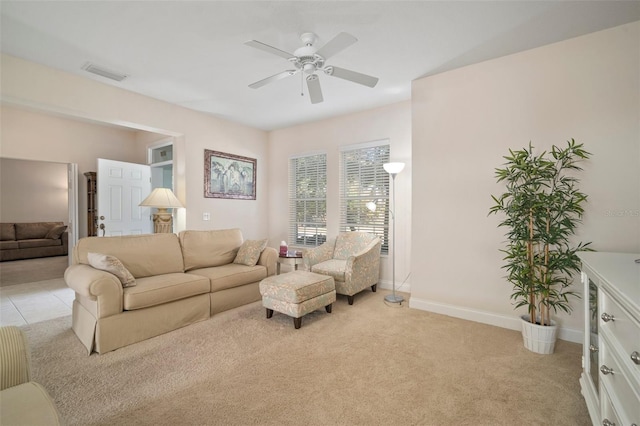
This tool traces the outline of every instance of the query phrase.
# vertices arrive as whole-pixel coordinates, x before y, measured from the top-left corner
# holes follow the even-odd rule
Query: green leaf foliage
[[[542,325],[551,325],[551,311],[571,312],[569,298],[578,295],[569,288],[572,283],[572,275],[580,270],[580,262],[576,252],[590,250],[589,243],[579,243],[575,246],[570,246],[570,241],[581,221],[587,196],[578,189],[579,180],[572,174],[581,170],[580,162],[589,159],[591,154],[572,138],[564,148],[553,146],[549,152],[545,151],[536,155],[532,144],[520,150],[510,150],[503,167],[494,169],[497,183],[503,182],[506,188],[502,195],[491,195],[493,202],[488,214],[499,214],[504,216],[498,226],[506,228],[506,246],[501,250],[504,254],[506,278],[513,286],[511,298],[516,308],[526,306],[532,322],[537,320]]]

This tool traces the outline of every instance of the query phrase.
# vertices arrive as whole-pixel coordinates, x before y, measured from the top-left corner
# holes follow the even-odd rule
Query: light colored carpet
[[[36,282],[60,278],[64,277],[64,272],[68,265],[68,256],[54,256],[50,257],[0,262],[0,286],[10,286],[19,284]]]
[[[70,329],[70,316],[23,327],[32,347],[33,377],[51,392],[66,423],[73,425],[494,425],[590,425],[587,409],[579,389],[581,345],[558,341],[554,355],[536,355],[524,349],[518,332],[383,303],[384,291],[364,292],[357,296],[353,307],[340,295],[330,315],[321,309],[303,318],[301,329],[295,331],[291,318],[277,313],[268,321],[260,301],[229,311],[197,324],[102,355],[89,356]]]

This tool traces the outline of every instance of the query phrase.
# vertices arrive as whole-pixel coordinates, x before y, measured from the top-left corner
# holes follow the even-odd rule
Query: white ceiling
[[[411,81],[421,77],[634,21],[640,20],[640,1],[211,1],[5,1],[0,2],[2,52],[169,102],[261,129],[270,130],[385,105],[410,98]],[[243,42],[254,39],[292,53],[301,43],[299,37],[303,32],[315,32],[319,37],[319,47],[344,30],[360,40],[331,58],[326,63],[379,77],[380,81],[374,89],[322,74],[320,78],[324,97],[324,103],[312,105],[307,95],[300,96],[301,80],[299,75],[277,81],[259,89],[250,89],[249,84],[290,68],[286,59],[246,46]],[[119,83],[88,73],[81,68],[87,61],[130,76]]]

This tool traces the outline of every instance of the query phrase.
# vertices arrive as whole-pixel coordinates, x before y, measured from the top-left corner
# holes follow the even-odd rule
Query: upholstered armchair
[[[379,279],[381,242],[378,237],[372,234],[361,232],[344,232],[317,247],[303,252],[303,262],[306,270],[316,273],[332,276],[335,282],[336,293],[348,296],[348,302],[351,306],[354,301],[354,295],[368,287],[375,293]]]
[[[19,328],[12,326],[0,327],[0,425],[61,425],[59,414],[52,399],[44,388],[36,382],[30,381],[30,367],[29,352],[25,336]]]

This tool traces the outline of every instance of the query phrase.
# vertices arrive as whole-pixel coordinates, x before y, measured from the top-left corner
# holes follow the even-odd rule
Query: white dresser
[[[582,264],[582,279],[584,291],[585,315],[585,330],[583,354],[583,371],[580,379],[581,389],[589,410],[590,416],[594,425],[610,425],[640,426],[640,263],[636,263],[635,259],[640,259],[640,254],[591,252],[579,253]]]

